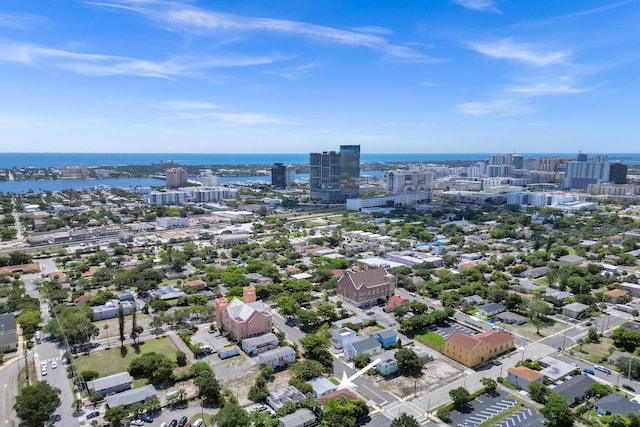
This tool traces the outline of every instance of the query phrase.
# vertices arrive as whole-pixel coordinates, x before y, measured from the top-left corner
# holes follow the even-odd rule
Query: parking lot
[[[463,427],[475,427],[493,418],[503,412],[515,406],[518,402],[514,399],[508,399],[506,393],[498,391],[491,394],[484,394],[479,396],[460,409],[454,409],[451,413],[451,425]]]
[[[446,339],[447,339],[455,332],[459,332],[470,336],[475,335],[475,331],[465,326],[453,322],[449,322],[444,324],[440,324],[435,327],[437,328],[434,332]]]
[[[545,421],[546,420],[544,416],[536,412],[532,407],[526,407],[521,410],[499,422],[493,427],[536,427],[544,425]]]

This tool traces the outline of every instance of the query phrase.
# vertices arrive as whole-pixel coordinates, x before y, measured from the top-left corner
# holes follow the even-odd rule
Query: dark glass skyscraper
[[[310,153],[310,194],[311,198],[331,202],[343,202],[348,198],[355,198],[359,196],[360,154],[360,145],[347,145],[340,147],[340,152],[331,151],[319,153]]]

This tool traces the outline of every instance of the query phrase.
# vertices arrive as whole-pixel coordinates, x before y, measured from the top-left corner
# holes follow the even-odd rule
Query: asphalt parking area
[[[433,331],[447,340],[454,332],[459,332],[470,336],[475,335],[475,331],[469,328],[453,322],[449,322],[449,323],[441,325],[436,325],[437,330]]]
[[[504,419],[493,427],[536,427],[544,425],[546,420],[543,415],[536,412],[534,408],[528,407],[523,408],[523,409]]]
[[[461,427],[475,427],[495,417],[505,411],[515,406],[518,402],[514,399],[508,399],[506,393],[502,392],[495,392],[491,394],[484,394],[479,396],[460,409],[456,409],[451,412],[451,420],[450,424]]]

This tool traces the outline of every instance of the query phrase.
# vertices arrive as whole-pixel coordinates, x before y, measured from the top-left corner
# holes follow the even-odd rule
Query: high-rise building
[[[360,154],[360,145],[347,145],[340,147],[340,152],[331,151],[319,153],[310,153],[310,195],[312,199],[322,200],[332,202],[343,202],[348,198],[354,198],[359,196]]]
[[[567,163],[566,172],[562,187],[572,189],[587,189],[589,184],[598,184],[610,181],[610,170],[611,164],[606,156],[598,156],[593,159],[587,160],[571,161]]]
[[[176,168],[171,168],[166,171],[166,186],[170,188],[174,188],[182,186],[188,183],[188,175],[185,169],[180,167]]]
[[[410,165],[408,169],[401,169],[385,172],[386,194],[396,194],[408,192],[429,191],[433,189],[433,172],[426,170],[425,165]]]
[[[617,184],[627,184],[627,173],[628,169],[627,165],[617,162],[610,164],[609,179],[612,183]]]
[[[294,182],[295,182],[295,169],[293,166],[287,165],[286,166],[282,163],[275,163],[271,169],[271,182],[273,187],[278,188],[284,188]]]

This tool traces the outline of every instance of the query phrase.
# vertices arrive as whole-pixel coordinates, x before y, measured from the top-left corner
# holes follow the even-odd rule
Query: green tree
[[[189,375],[195,378],[201,375],[212,374],[213,372],[211,366],[205,362],[200,361],[192,364],[190,368],[189,369]]]
[[[408,376],[417,376],[421,375],[422,367],[423,364],[421,358],[412,350],[408,348],[402,348],[396,352],[395,357],[397,361],[398,367],[399,372],[403,375]]]
[[[537,382],[533,382],[529,384],[529,391],[531,399],[541,404],[546,403],[548,394],[549,394],[549,390],[547,386],[543,384]]]
[[[177,350],[176,353],[176,362],[178,367],[182,367],[186,366],[187,362],[187,358],[186,354],[182,351],[181,350]]]
[[[228,403],[221,408],[214,418],[217,426],[220,427],[249,427],[251,423],[249,415],[244,409],[237,404],[233,403]]]
[[[541,409],[541,413],[549,420],[552,427],[569,427],[573,426],[575,420],[575,416],[563,397],[556,393],[550,393],[548,397],[545,406]]]
[[[413,416],[403,412],[399,417],[394,419],[391,423],[391,427],[419,427],[419,423]]]
[[[369,409],[365,403],[362,400],[350,401],[343,396],[338,396],[340,397],[329,399],[325,404],[324,409],[326,414],[325,419],[327,425],[334,427],[351,427],[356,425],[357,420],[368,414]]]
[[[483,377],[481,380],[486,392],[488,392],[495,391],[497,387],[497,383],[494,379],[487,377]]]
[[[60,404],[60,390],[50,385],[45,381],[41,381],[31,385],[25,386],[16,397],[14,408],[18,416],[26,426],[42,426],[51,416]]]
[[[329,344],[329,339],[320,332],[314,334],[310,334],[300,339],[300,343],[304,346],[305,354],[308,359],[315,360],[322,364],[326,372],[331,373],[333,370],[333,357],[328,350]]]
[[[124,348],[124,342],[126,338],[125,333],[125,327],[124,314],[123,307],[119,304],[118,311],[119,335],[119,336],[121,343],[121,348]]]
[[[300,304],[293,298],[289,296],[283,296],[278,298],[277,302],[280,312],[283,316],[290,317],[294,316],[300,308]]]
[[[23,310],[20,315],[15,318],[16,323],[20,324],[23,330],[23,334],[31,334],[35,333],[37,327],[42,321],[42,317],[39,311],[29,310]]]
[[[608,395],[612,393],[613,391],[611,387],[605,384],[599,383],[593,383],[589,389],[589,395],[596,398],[601,398]]]
[[[458,387],[458,388],[450,390],[449,394],[456,408],[460,408],[470,401],[471,395],[468,390],[462,387]]]
[[[591,327],[588,331],[588,337],[589,341],[593,343],[597,343],[600,341],[598,333],[596,328],[595,327]]]
[[[314,360],[306,359],[304,361],[293,364],[290,368],[295,377],[306,381],[319,376],[324,372],[324,366],[319,362]]]
[[[137,308],[135,304],[134,303],[132,310],[132,316],[131,321],[132,319],[132,326],[131,333],[130,337],[134,342],[135,345],[137,342],[138,333],[137,328],[138,328],[137,321]]]
[[[255,402],[262,402],[269,396],[269,392],[266,381],[260,374],[256,379],[254,385],[250,387],[247,397],[251,400]]]
[[[194,379],[194,383],[198,388],[198,397],[200,397],[207,401],[217,404],[219,403],[221,391],[220,385],[218,381],[213,372],[205,373],[203,373]]]
[[[146,353],[130,362],[129,368],[129,372],[133,377],[140,378],[148,378],[151,383],[155,385],[159,385],[171,381],[173,374],[173,370],[176,364],[165,355],[151,352],[150,353]]]
[[[370,356],[366,353],[362,353],[355,356],[354,363],[356,369],[361,369],[368,365],[370,362]]]
[[[43,330],[50,333],[56,340],[62,342],[66,340],[71,347],[77,347],[88,343],[91,339],[99,334],[99,330],[91,321],[86,312],[79,308],[75,307],[64,307],[58,314],[57,321],[49,321]]]
[[[127,416],[127,412],[120,406],[117,406],[112,408],[108,408],[105,413],[104,418],[106,421],[110,422],[112,427],[117,427],[121,425],[121,420]]]

